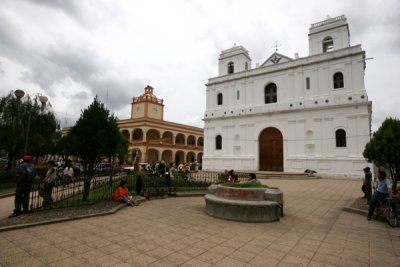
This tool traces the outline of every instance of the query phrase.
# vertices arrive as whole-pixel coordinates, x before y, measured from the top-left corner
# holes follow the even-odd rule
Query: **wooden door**
[[[280,131],[275,128],[271,127],[263,130],[260,135],[259,142],[259,160],[260,164],[259,165],[260,171],[283,171],[283,137]]]

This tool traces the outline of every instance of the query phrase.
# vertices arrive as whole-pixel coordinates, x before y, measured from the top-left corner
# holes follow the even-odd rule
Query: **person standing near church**
[[[363,184],[361,188],[364,194],[364,197],[362,197],[367,199],[367,204],[370,201],[372,193],[372,185],[371,187],[372,179],[372,174],[370,170],[370,167],[366,167],[362,170],[364,171],[364,175]]]
[[[23,212],[26,213],[29,209],[29,199],[31,188],[33,181],[36,176],[36,169],[32,161],[32,155],[26,154],[23,158],[23,163],[20,164],[17,171],[16,180],[17,184],[16,185],[15,199],[14,202],[15,208],[13,212],[9,217],[10,218],[18,216]]]

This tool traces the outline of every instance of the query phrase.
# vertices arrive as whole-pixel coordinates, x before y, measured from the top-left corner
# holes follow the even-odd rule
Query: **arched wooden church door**
[[[283,137],[281,133],[277,128],[270,127],[263,130],[260,135],[259,140],[259,167],[260,171],[283,171]]]

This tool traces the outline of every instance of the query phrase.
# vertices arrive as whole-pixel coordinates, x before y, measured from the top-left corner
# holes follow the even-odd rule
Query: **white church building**
[[[230,169],[248,171],[303,172],[307,169],[315,170],[322,176],[361,176],[363,167],[369,165],[362,156],[365,145],[370,140],[372,103],[368,98],[364,83],[365,65],[365,54],[360,45],[350,45],[350,34],[346,17],[344,15],[312,24],[309,30],[309,55],[301,58],[297,54],[292,58],[276,52],[261,64],[253,67],[249,53],[243,46],[235,46],[221,52],[219,59],[219,72],[217,77],[210,78],[206,86],[206,109],[204,117],[204,144],[203,169],[214,170]]]

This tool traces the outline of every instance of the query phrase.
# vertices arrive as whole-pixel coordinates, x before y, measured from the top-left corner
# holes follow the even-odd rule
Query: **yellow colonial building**
[[[195,127],[163,120],[164,110],[163,99],[158,98],[154,95],[152,86],[148,86],[144,89],[144,93],[139,96],[132,99],[131,108],[131,118],[117,121],[120,130],[129,141],[129,154],[128,161],[132,162],[136,160],[141,163],[154,163],[158,161],[163,160],[168,163],[183,164],[196,162],[201,163],[203,155],[203,129]]]

